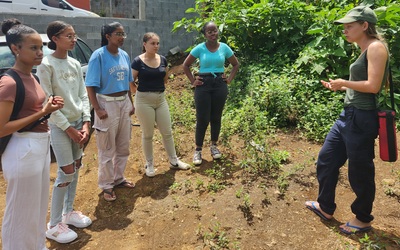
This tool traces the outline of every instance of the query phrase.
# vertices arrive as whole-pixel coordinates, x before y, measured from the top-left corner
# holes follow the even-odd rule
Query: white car
[[[89,60],[92,53],[92,50],[82,39],[78,38],[75,46],[73,50],[68,52],[68,55],[74,58],[79,61],[82,67],[83,75],[85,77]],[[1,74],[14,65],[15,59],[6,43],[5,36],[0,36],[0,74]],[[43,48],[44,56],[52,53],[53,51],[47,47],[49,40],[46,34],[40,34],[43,42]],[[34,67],[33,72],[36,73],[36,67]]]
[[[50,15],[54,15],[70,17],[101,17],[94,13],[74,6],[64,0],[4,0],[0,0],[0,12],[7,13],[25,13],[29,14]]]

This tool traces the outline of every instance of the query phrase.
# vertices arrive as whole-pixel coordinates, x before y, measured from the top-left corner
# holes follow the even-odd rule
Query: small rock
[[[383,179],[382,182],[384,185],[393,186],[395,185],[395,180],[393,179]]]

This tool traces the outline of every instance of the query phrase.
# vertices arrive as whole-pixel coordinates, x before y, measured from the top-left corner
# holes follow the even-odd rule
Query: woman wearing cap
[[[351,205],[351,209],[355,217],[339,227],[340,231],[346,234],[351,234],[359,232],[365,232],[371,230],[371,223],[374,218],[371,214],[375,195],[374,143],[378,133],[377,96],[388,76],[388,50],[383,40],[377,33],[376,28],[377,18],[373,10],[364,6],[358,6],[347,13],[345,17],[336,21],[335,24],[343,24],[343,32],[348,42],[355,43],[359,46],[361,54],[354,63],[350,64],[350,80],[332,79],[328,81],[321,80],[323,86],[333,91],[345,91],[344,109],[326,137],[324,144],[318,156],[317,164],[317,176],[319,184],[319,192],[317,201],[306,201],[305,206],[326,221],[332,219],[336,209],[335,196],[335,190],[338,180],[340,167],[348,160],[348,176],[350,184],[357,197]]]

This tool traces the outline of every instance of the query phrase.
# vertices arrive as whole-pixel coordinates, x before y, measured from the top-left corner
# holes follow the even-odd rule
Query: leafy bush
[[[301,117],[299,121],[298,126],[303,132],[305,136],[309,139],[320,142],[323,140],[333,124],[333,121],[337,119],[338,115],[342,108],[342,98],[337,98],[333,98],[329,105],[323,104],[318,102],[314,104],[311,100],[307,105],[309,106],[309,110]]]
[[[320,83],[320,79],[337,78],[349,78],[349,64],[359,56],[360,52],[356,45],[347,43],[341,33],[342,25],[333,25],[333,21],[343,16],[353,7],[361,4],[371,6],[378,15],[378,25],[384,33],[391,52],[391,60],[396,92],[400,91],[400,39],[399,34],[400,6],[398,1],[385,0],[345,1],[347,0],[330,1],[310,0],[306,1],[286,0],[227,0],[221,1],[197,0],[194,8],[187,9],[187,13],[192,13],[193,18],[185,18],[174,23],[174,31],[183,28],[189,31],[199,30],[206,21],[213,20],[219,25],[221,41],[225,42],[234,49],[242,65],[236,80],[230,87],[230,93],[223,119],[222,136],[226,138],[233,134],[237,134],[249,141],[259,133],[267,133],[277,127],[294,126],[301,130],[307,138],[321,142],[342,109],[344,93],[336,93],[326,90]],[[381,103],[388,103],[387,95],[382,95],[379,99]],[[396,94],[396,103],[400,105],[400,96]],[[198,37],[204,39],[200,33]]]
[[[190,89],[181,92],[181,96],[178,98],[170,94],[167,94],[167,98],[170,110],[172,123],[174,127],[177,124],[186,128],[193,128],[195,124],[195,110],[193,94],[192,90]]]

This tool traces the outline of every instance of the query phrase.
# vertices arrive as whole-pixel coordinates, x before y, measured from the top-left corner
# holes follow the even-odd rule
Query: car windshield
[[[10,51],[8,47],[9,46],[0,46],[0,68],[8,68],[12,67],[15,61],[15,59],[11,52]]]

